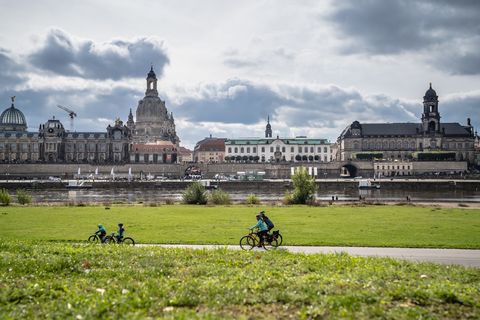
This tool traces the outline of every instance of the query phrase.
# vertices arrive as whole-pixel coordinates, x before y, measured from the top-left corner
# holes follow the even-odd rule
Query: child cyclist
[[[266,236],[267,236],[268,232],[268,228],[264,221],[262,220],[262,216],[259,214],[256,215],[257,223],[253,226],[248,229],[250,230],[254,230],[252,229],[258,228],[259,231],[256,233],[258,236],[260,240],[258,247],[262,247]]]
[[[101,242],[104,243],[106,238],[105,237],[107,233],[107,232],[103,225],[102,224],[98,224],[98,231],[95,232],[95,234],[97,234],[100,238]]]
[[[122,242],[120,241],[122,240],[124,236],[125,228],[124,228],[122,223],[119,223],[118,226],[117,239],[118,242]]]

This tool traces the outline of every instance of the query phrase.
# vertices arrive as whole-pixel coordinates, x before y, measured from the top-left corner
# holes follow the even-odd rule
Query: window
[[[302,153],[302,147],[300,147],[302,146],[298,147],[298,152],[301,153]]]
[[[283,145],[282,150],[282,152],[285,153],[286,149]]]
[[[246,150],[247,153],[250,153],[250,147],[247,147]]]
[[[274,152],[274,148],[272,147],[270,147],[270,152],[273,153]]]
[[[312,147],[310,147],[310,153],[313,153],[314,152],[314,148]]]
[[[280,146],[277,145],[275,150],[278,152],[279,150],[280,152]]]
[[[291,153],[294,153],[294,147],[291,147]]]
[[[241,147],[240,149],[240,153],[244,153],[244,147]]]
[[[234,152],[237,153],[238,153],[238,149],[239,148],[235,147]]]
[[[327,147],[324,147],[324,153],[327,153]]]
[[[253,147],[253,153],[256,153],[257,151],[256,147]]]
[[[231,153],[232,151],[231,147],[228,148],[228,153]]]
[[[262,147],[261,150],[261,152],[265,152],[265,147]]]

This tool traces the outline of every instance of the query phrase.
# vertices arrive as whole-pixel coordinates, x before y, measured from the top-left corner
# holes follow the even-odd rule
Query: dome
[[[430,82],[430,86],[429,88],[426,92],[424,97],[424,101],[437,101],[438,99],[438,97],[435,90],[432,89],[432,86]]]
[[[8,124],[13,125],[20,125],[27,126],[24,114],[19,110],[15,108],[12,103],[12,106],[4,111],[3,112],[0,116],[0,124],[4,125]]]

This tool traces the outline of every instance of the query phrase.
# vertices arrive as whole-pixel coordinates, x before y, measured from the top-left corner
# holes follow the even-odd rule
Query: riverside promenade
[[[279,248],[293,253],[306,254],[325,254],[346,253],[353,256],[370,257],[382,257],[421,262],[428,262],[449,265],[460,265],[468,267],[480,268],[480,250],[458,249],[441,249],[419,248],[402,248],[380,247],[342,247],[320,246],[282,246]],[[235,245],[193,245],[171,244],[143,244],[142,246],[157,246],[169,248],[186,248],[202,250],[203,249],[213,249],[226,248],[230,250],[240,250],[240,247]],[[264,251],[264,249],[260,249],[255,248],[256,251]]]

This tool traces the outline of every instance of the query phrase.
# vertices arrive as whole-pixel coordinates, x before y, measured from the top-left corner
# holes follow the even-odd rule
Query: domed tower
[[[272,129],[269,121],[269,117],[268,115],[267,122],[265,133],[265,137],[267,138],[271,138],[272,136]]]
[[[431,82],[429,88],[425,94],[423,103],[424,107],[424,111],[422,115],[422,125],[424,133],[431,133],[440,132],[440,115],[438,111],[438,97],[436,93],[432,88]]]
[[[157,84],[157,78],[152,66],[146,78],[147,86],[144,98],[139,101],[136,113],[136,118],[134,126],[134,139],[135,143],[153,143],[160,140],[168,140],[175,144],[179,144],[179,139],[176,133],[173,116],[169,115],[164,101],[163,101],[158,97]]]
[[[1,113],[0,118],[0,131],[16,131],[25,132],[27,129],[27,125],[24,114],[18,109],[14,107],[15,97],[14,95],[11,99],[12,103],[10,108],[8,108]]]

